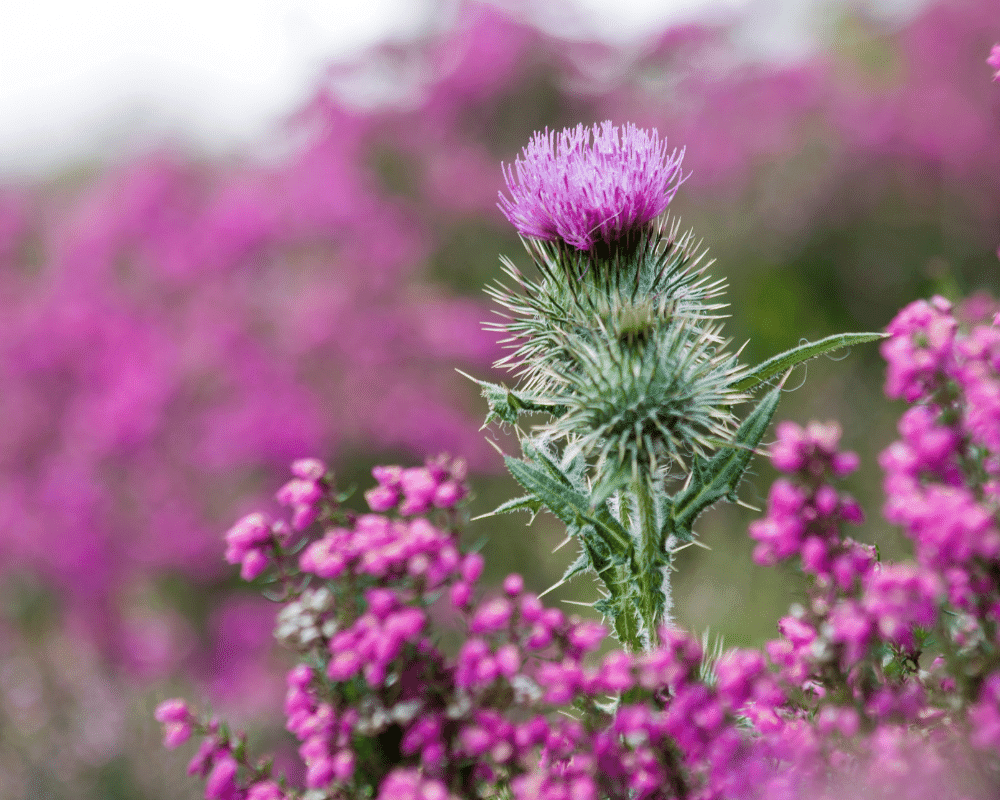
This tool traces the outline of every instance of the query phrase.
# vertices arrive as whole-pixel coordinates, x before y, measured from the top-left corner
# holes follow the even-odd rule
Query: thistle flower
[[[568,128],[557,134],[549,131],[537,133],[512,165],[505,165],[504,171],[510,199],[501,192],[498,206],[522,236],[553,242],[561,241],[579,250],[590,250],[599,242],[612,244],[642,229],[664,211],[684,179],[680,166],[684,151],[668,153],[666,139],[661,142],[655,129],[648,132],[628,123],[620,129],[607,120],[599,126]]]
[[[523,390],[562,413],[540,428],[543,437],[566,441],[566,458],[584,457],[600,483],[659,473],[670,459],[682,465],[690,454],[703,455],[728,438],[734,428],[730,408],[748,397],[732,388],[742,371],[734,356],[727,354],[717,321],[725,305],[716,302],[725,284],[705,276],[704,252],[691,232],[680,234],[679,224],[662,214],[682,180],[678,152],[669,154],[657,135],[628,124],[620,130],[608,121],[599,126],[536,134],[514,166],[504,170],[513,201],[501,195],[501,208],[522,235],[541,280],[529,280],[507,259],[504,270],[517,286],[513,292],[501,283],[487,290],[505,309],[504,320],[492,326],[514,351],[496,363],[518,370]]]

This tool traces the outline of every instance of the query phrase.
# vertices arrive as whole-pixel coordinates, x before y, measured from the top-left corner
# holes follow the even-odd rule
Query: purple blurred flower
[[[987,59],[987,64],[995,70],[993,78],[994,81],[1000,81],[1000,44],[995,44],[992,48],[990,54]]]
[[[507,218],[523,236],[550,241],[563,241],[579,250],[589,250],[599,241],[612,243],[643,227],[666,209],[684,178],[680,166],[684,151],[668,153],[666,139],[661,142],[656,131],[648,132],[628,123],[620,129],[606,121],[599,126],[568,128],[558,134],[548,131],[536,134],[512,166],[506,164],[504,171],[510,199],[501,193],[499,206]]]

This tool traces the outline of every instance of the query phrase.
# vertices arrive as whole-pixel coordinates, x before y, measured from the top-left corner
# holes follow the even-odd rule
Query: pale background
[[[169,138],[218,155],[265,141],[284,117],[300,107],[322,79],[325,67],[333,61],[355,58],[378,41],[419,37],[447,24],[457,5],[449,0],[174,0],[167,2],[135,0],[0,0],[0,174],[8,178],[38,176],[84,159],[109,157]],[[638,39],[661,22],[701,18],[741,19],[736,35],[749,57],[796,59],[823,38],[842,0],[564,0],[542,2],[504,2],[552,32],[573,38]],[[890,26],[921,6],[921,0],[857,0],[852,4],[884,18]]]

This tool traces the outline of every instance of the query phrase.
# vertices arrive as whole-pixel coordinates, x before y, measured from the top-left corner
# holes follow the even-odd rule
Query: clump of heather
[[[307,507],[314,522],[305,527],[256,515],[240,520],[227,535],[230,562],[246,564],[248,552],[260,552],[266,563],[259,576],[282,603],[275,633],[301,660],[288,674],[286,726],[299,742],[305,787],[294,787],[251,753],[245,735],[175,699],[162,702],[155,714],[165,727],[165,745],[175,748],[196,735],[202,742],[188,769],[206,779],[206,798],[436,797],[507,796],[520,798],[713,796],[723,786],[747,792],[765,771],[770,748],[739,731],[738,717],[750,706],[780,702],[782,693],[759,653],[732,652],[712,668],[706,664],[700,641],[684,632],[664,629],[660,648],[643,655],[614,650],[597,659],[595,653],[608,634],[602,625],[546,607],[517,574],[508,576],[499,593],[484,593],[479,585],[484,559],[460,546],[463,500],[443,500],[412,514],[401,504],[377,514],[384,502],[379,489],[410,470],[388,467],[374,470],[380,486],[367,494],[373,512],[359,515],[344,511],[334,488],[324,476],[292,517]],[[440,487],[455,479],[455,461],[437,459],[425,467]],[[448,648],[441,642],[457,633],[461,640]]]
[[[323,464],[311,459],[294,463],[292,480],[277,493],[288,513],[278,520],[255,514],[240,520],[227,534],[228,560],[245,570],[249,553],[261,553],[256,578],[281,605],[274,633],[299,659],[287,676],[286,727],[297,740],[304,778],[295,785],[252,749],[245,734],[175,698],[156,710],[168,748],[201,739],[188,771],[204,778],[208,799],[319,800],[323,798],[663,798],[927,798],[987,800],[1000,784],[1000,666],[991,655],[989,587],[974,576],[989,566],[976,556],[941,568],[918,561],[883,564],[876,549],[844,534],[863,520],[858,504],[837,485],[859,465],[856,455],[840,450],[838,425],[781,423],[769,456],[783,476],[772,486],[766,516],[750,528],[760,565],[795,564],[808,579],[807,598],[777,623],[780,636],[761,650],[709,651],[697,637],[676,628],[662,627],[657,645],[643,652],[603,648],[609,633],[605,626],[549,608],[513,574],[494,592],[482,588],[483,559],[461,543],[468,500],[461,461],[441,456],[418,468],[380,467],[372,471],[378,484],[366,494],[371,513],[348,512]],[[971,608],[950,599],[946,584],[964,573],[987,601]],[[981,325],[956,338],[956,347],[995,328]],[[889,354],[913,332],[896,331],[885,345]],[[961,398],[954,408],[967,417],[976,401]],[[423,500],[414,511],[415,486]]]
[[[796,701],[814,717],[829,757],[864,768],[878,785],[903,785],[921,774],[921,796],[992,796],[1000,782],[997,761],[1000,667],[995,654],[1000,564],[995,489],[1000,423],[994,400],[1000,378],[1000,361],[994,355],[998,327],[978,318],[962,325],[944,297],[910,304],[890,323],[882,352],[888,363],[886,394],[912,403],[899,422],[900,438],[881,454],[887,499],[884,510],[886,521],[899,525],[914,544],[914,561],[884,565],[875,549],[844,536],[841,528],[862,521],[855,501],[835,488],[836,480],[856,467],[855,457],[835,451],[840,432],[836,425],[780,426],[771,461],[785,476],[772,485],[766,518],[751,525],[750,534],[759,543],[754,558],[763,565],[794,558],[809,581],[809,598],[778,623],[782,638],[768,644],[767,653],[786,685],[797,686]]]
[[[170,699],[156,709],[168,747],[203,739],[188,771],[205,778],[207,800],[359,798],[715,798],[896,797],[984,798],[1000,786],[1000,663],[993,652],[1000,614],[1000,544],[995,503],[1000,472],[1000,327],[975,321],[964,329],[941,297],[909,306],[880,334],[844,335],[800,346],[754,367],[742,366],[719,334],[717,292],[676,227],[643,212],[587,244],[541,224],[562,199],[605,214],[612,197],[624,209],[667,207],[670,182],[641,183],[627,168],[658,137],[606,125],[589,139],[571,130],[545,158],[529,150],[518,180],[530,189],[501,204],[510,219],[537,219],[539,238],[526,241],[540,279],[529,279],[507,261],[518,288],[493,292],[513,315],[503,326],[515,350],[507,361],[525,382],[515,389],[481,382],[493,419],[516,424],[524,411],[548,416],[519,437],[524,458],[504,460],[527,493],[496,510],[550,510],[582,547],[567,576],[592,568],[608,593],[596,606],[624,647],[601,652],[611,628],[548,607],[514,574],[493,594],[479,587],[484,560],[461,543],[467,497],[464,462],[442,455],[417,468],[378,467],[365,498],[371,513],[350,512],[323,462],[299,459],[277,496],[286,516],[248,515],[228,531],[226,558],[281,603],[275,634],[300,660],[287,676],[286,727],[297,740],[305,784],[294,786],[225,722]],[[915,540],[915,562],[882,564],[878,549],[844,534],[864,519],[858,503],[837,484],[859,466],[856,454],[841,451],[838,425],[781,423],[769,455],[782,476],[771,488],[766,516],[750,528],[759,565],[793,564],[807,578],[807,598],[777,623],[780,636],[762,650],[707,651],[697,638],[669,624],[669,577],[674,552],[693,538],[692,524],[701,512],[720,500],[735,500],[739,483],[775,412],[782,385],[772,386],[741,421],[730,408],[795,365],[822,352],[882,337],[889,395],[915,404],[900,421],[901,440],[886,450],[887,517]],[[595,163],[612,189],[587,195],[573,180],[593,181]],[[674,169],[672,158],[657,144],[648,170]]]
[[[885,392],[894,397],[905,397],[916,403],[899,421],[900,438],[882,454],[881,464],[885,473],[886,519],[900,526],[913,543],[918,566],[938,582],[940,595],[952,611],[943,632],[954,643],[946,655],[956,660],[956,693],[966,702],[990,699],[986,668],[993,664],[994,641],[1000,620],[1000,535],[996,513],[1000,490],[1000,343],[1000,327],[980,321],[964,328],[956,320],[950,303],[940,296],[917,302],[904,309],[888,328],[894,336],[882,346],[889,368]]]

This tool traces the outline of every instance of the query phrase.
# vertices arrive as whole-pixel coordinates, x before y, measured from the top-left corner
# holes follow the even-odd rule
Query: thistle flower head
[[[620,129],[607,121],[589,128],[580,125],[555,133],[547,130],[536,134],[513,164],[503,167],[510,198],[501,193],[498,206],[523,237],[555,242],[561,241],[579,250],[590,250],[599,242],[611,244],[643,228],[666,209],[684,178],[680,168],[683,152],[668,152],[666,140],[661,141],[655,129],[649,132],[627,123]]]

